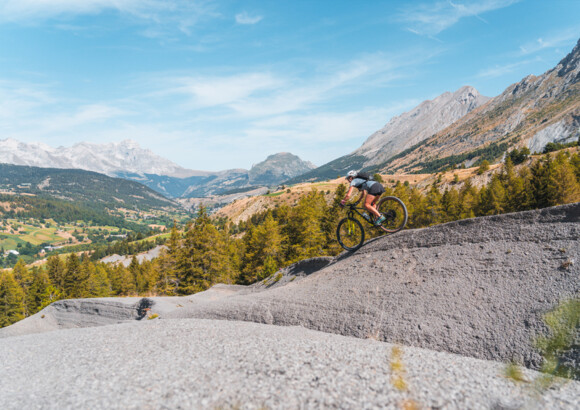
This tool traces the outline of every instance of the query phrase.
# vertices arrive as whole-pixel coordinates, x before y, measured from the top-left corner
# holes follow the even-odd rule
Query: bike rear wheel
[[[365,233],[362,224],[358,220],[348,217],[339,221],[337,229],[337,238],[340,245],[347,251],[355,251],[361,247],[364,241]]]
[[[378,211],[387,219],[379,226],[382,230],[388,233],[394,233],[404,228],[408,219],[408,213],[405,204],[398,198],[390,196],[381,198],[377,206]]]

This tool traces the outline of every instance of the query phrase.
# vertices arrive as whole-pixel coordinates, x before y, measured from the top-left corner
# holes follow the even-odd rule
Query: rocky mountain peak
[[[287,152],[282,152],[268,156],[263,162],[253,165],[249,172],[249,180],[252,185],[271,185],[303,174],[317,167],[310,162],[304,161],[297,156]]]
[[[573,71],[577,71],[576,72],[575,80],[577,81],[580,76],[580,38],[572,51],[564,58],[560,62],[556,68],[558,69],[558,76],[562,77]]]
[[[398,153],[428,138],[456,121],[474,109],[486,103],[490,98],[481,95],[474,87],[464,86],[452,93],[446,92],[431,100],[424,101],[412,110],[393,118],[382,128],[369,137],[361,147],[351,154],[367,157],[364,167],[382,163]]]

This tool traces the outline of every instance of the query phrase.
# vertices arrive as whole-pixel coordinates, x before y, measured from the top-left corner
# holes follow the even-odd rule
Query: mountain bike
[[[348,209],[347,213],[347,217],[339,221],[337,228],[337,238],[339,243],[345,250],[353,252],[360,248],[364,242],[365,236],[363,225],[355,216],[356,213],[365,221],[378,229],[382,230],[386,233],[394,233],[399,231],[405,227],[408,219],[408,213],[405,205],[398,197],[388,196],[379,200],[377,210],[387,219],[380,225],[375,227],[373,217],[368,215],[365,208],[361,207],[357,207],[358,202],[345,205]]]

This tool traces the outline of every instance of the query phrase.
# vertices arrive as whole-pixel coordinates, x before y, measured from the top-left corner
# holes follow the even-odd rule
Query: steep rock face
[[[355,151],[350,155],[362,155],[368,159],[362,165],[366,167],[382,163],[398,153],[432,136],[461,118],[474,109],[486,103],[490,98],[480,95],[475,88],[466,85],[453,93],[447,92],[432,100],[425,101],[412,110],[392,119],[381,129],[370,136],[360,148]]]
[[[301,160],[299,157],[289,153],[285,152],[268,156],[266,160],[257,164],[253,165],[248,174],[250,185],[274,185],[289,179],[303,174],[317,167],[310,162]]]

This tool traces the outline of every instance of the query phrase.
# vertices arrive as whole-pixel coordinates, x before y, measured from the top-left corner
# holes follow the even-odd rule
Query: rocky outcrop
[[[539,367],[540,357],[533,344],[534,338],[547,332],[541,316],[562,301],[580,292],[580,203],[547,209],[464,220],[423,229],[402,231],[394,235],[370,240],[356,253],[344,253],[335,258],[320,258],[304,261],[278,272],[266,280],[248,287],[219,285],[209,291],[182,298],[150,298],[154,303],[148,312],[159,314],[162,319],[196,318],[247,321],[286,326],[301,326],[316,330],[361,338],[369,338],[489,360],[518,361],[532,368]],[[29,333],[42,321],[59,321],[59,327],[82,326],[78,309],[73,309],[70,321],[60,312],[56,315],[52,306],[34,316],[0,331],[0,337]],[[83,313],[92,327],[95,323],[88,308]],[[96,299],[95,304],[113,303],[109,300]],[[133,312],[138,301],[131,301]]]

